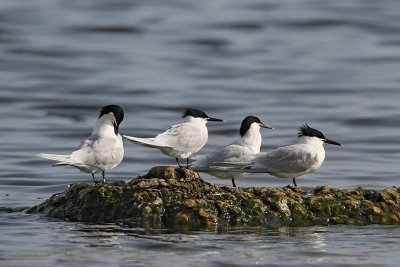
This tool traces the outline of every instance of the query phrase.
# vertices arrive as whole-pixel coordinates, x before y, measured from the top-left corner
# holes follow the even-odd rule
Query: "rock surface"
[[[171,167],[158,166],[151,169],[147,175],[132,180],[127,183],[122,181],[109,184],[74,184],[65,191],[54,195],[40,205],[30,208],[29,213],[43,213],[49,216],[65,220],[100,223],[117,222],[124,222],[138,225],[155,227],[181,225],[205,227],[218,225],[225,226],[302,226],[338,224],[400,224],[400,187],[392,187],[381,190],[367,190],[360,187],[353,190],[335,189],[324,186],[318,187],[309,192],[290,186],[279,188],[236,188],[214,185],[204,181],[199,174],[190,170]]]

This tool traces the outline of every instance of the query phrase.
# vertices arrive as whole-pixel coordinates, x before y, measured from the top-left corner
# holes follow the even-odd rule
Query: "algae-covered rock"
[[[203,226],[207,227],[216,225],[237,226],[247,225],[252,226],[259,225],[272,226],[301,226],[339,224],[400,224],[400,188],[392,187],[382,190],[367,190],[360,187],[353,190],[334,189],[327,186],[316,187],[312,192],[306,192],[299,188],[290,186],[279,188],[236,188],[214,185],[204,181],[199,174],[188,169],[159,166],[151,169],[147,175],[132,180],[127,183],[123,182],[117,182],[110,184],[75,184],[69,187],[66,191],[52,196],[43,203],[30,209],[29,212],[43,213],[49,216],[65,220],[101,223],[114,222],[121,222],[158,227],[168,225]]]

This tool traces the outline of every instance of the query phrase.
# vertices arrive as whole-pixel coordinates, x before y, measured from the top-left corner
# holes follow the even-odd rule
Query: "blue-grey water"
[[[276,131],[263,131],[263,151],[295,142],[298,126],[304,122],[323,131],[328,138],[344,143],[345,147],[326,146],[326,160],[317,172],[296,179],[299,185],[306,188],[326,184],[333,187],[352,188],[359,186],[377,189],[399,184],[400,68],[400,2],[387,0],[377,1],[340,0],[336,1],[208,0],[137,1],[125,0],[5,0],[0,3],[0,266],[250,266],[261,265],[284,266],[292,265],[357,266],[397,266],[400,259],[400,227],[390,226],[284,228],[276,229],[251,228],[203,230],[199,229],[134,229],[116,225],[91,225],[65,222],[25,213],[24,208],[37,204],[74,182],[91,181],[91,176],[71,168],[52,168],[49,161],[34,157],[39,152],[68,153],[77,147],[80,141],[90,134],[101,106],[109,104],[119,104],[125,109],[125,118],[120,127],[122,133],[145,137],[154,135],[179,120],[184,107],[201,108],[210,116],[227,119],[227,123],[209,123],[209,141],[199,154],[205,154],[236,139],[241,121],[246,115],[255,115],[275,127]],[[153,150],[126,143],[124,163],[107,173],[108,180],[129,179],[145,173],[151,166],[173,164],[173,160]],[[291,181],[264,175],[253,175],[236,181],[238,186],[285,186]],[[207,182],[230,186],[230,182],[205,175]]]

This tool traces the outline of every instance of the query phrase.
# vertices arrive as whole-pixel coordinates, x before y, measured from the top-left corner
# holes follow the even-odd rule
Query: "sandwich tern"
[[[320,131],[312,128],[306,124],[300,126],[298,134],[298,142],[297,144],[280,147],[270,152],[254,154],[247,163],[224,162],[221,166],[225,165],[226,166],[217,169],[253,173],[268,173],[279,178],[292,178],[294,186],[297,186],[296,177],[315,171],[322,165],[325,157],[324,143],[342,146],[342,144],[326,138],[324,134]]]
[[[119,165],[123,158],[124,152],[122,138],[118,131],[120,123],[121,123],[124,117],[123,109],[117,105],[109,105],[103,107],[100,111],[100,115],[92,132],[91,136],[83,141],[77,150],[68,155],[45,154],[41,153],[36,156],[56,161],[58,162],[52,166],[72,166],[79,169],[80,171],[92,174],[93,181],[96,183],[94,174],[100,172],[102,173],[103,183],[105,183],[105,170],[111,169]]]
[[[170,126],[165,132],[159,134],[153,138],[142,138],[124,135],[123,136],[128,140],[134,143],[147,147],[160,149],[159,150],[164,154],[174,158],[178,164],[179,167],[182,167],[179,162],[179,158],[186,159],[187,167],[189,167],[189,157],[200,150],[206,143],[208,139],[208,131],[206,125],[207,121],[217,121],[222,122],[223,120],[210,117],[202,111],[197,109],[187,108],[182,117],[184,121],[183,123]]]
[[[240,138],[228,145],[220,148],[205,156],[196,156],[194,161],[191,166],[192,170],[201,172],[205,172],[216,177],[223,179],[231,179],[233,187],[236,187],[234,178],[238,178],[248,175],[244,172],[232,172],[214,169],[210,166],[225,162],[235,162],[239,163],[248,161],[253,154],[260,152],[262,137],[260,132],[260,128],[266,128],[274,130],[272,126],[262,123],[259,118],[252,116],[247,116],[242,122],[239,132],[240,134]]]

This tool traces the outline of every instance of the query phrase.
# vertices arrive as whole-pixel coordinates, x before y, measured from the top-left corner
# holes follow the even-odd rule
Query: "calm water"
[[[299,178],[297,183],[305,188],[325,184],[335,187],[348,188],[359,186],[378,189],[399,184],[400,72],[400,1],[276,1],[250,0],[246,1],[184,0],[165,1],[49,0],[6,0],[0,2],[0,138],[0,266],[68,266],[75,265],[100,266],[155,265],[198,266],[291,265],[327,265],[396,266],[400,258],[400,228],[375,226],[365,227],[333,227],[266,229],[217,229],[213,232],[183,229],[133,229],[112,225],[103,226],[67,223],[23,213],[22,209],[41,202],[54,193],[64,190],[67,184],[84,180],[91,181],[91,176],[70,168],[51,168],[49,162],[35,157],[38,152],[69,153],[90,133],[100,107],[109,104],[120,104],[125,110],[126,116],[120,128],[123,133],[139,136],[152,136],[179,121],[183,107],[201,108],[210,116],[228,119],[225,124],[209,123],[209,142],[199,154],[205,154],[237,138],[240,122],[246,115],[255,115],[278,129],[274,132],[263,130],[263,151],[295,142],[297,128],[303,121],[323,131],[328,138],[344,143],[344,148],[326,146],[326,161],[316,173]],[[154,165],[171,164],[172,160],[155,151],[126,143],[124,163],[108,173],[109,180],[128,179],[143,174]],[[254,175],[237,181],[238,186],[285,186],[289,181],[263,175]],[[231,183],[204,175],[206,180],[219,184]]]

